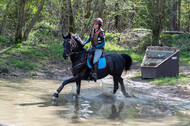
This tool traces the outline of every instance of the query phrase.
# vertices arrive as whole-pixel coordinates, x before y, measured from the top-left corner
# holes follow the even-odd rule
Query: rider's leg
[[[96,49],[94,55],[94,57],[93,61],[94,67],[92,75],[92,77],[94,80],[95,82],[97,80],[98,68],[98,61],[101,56],[103,52],[103,49]]]
[[[96,83],[98,71],[98,62],[96,62],[93,66],[93,70],[92,77]]]

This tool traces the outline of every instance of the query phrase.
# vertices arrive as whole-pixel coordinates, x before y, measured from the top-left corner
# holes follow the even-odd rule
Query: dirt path
[[[140,64],[138,63],[137,63],[133,65],[130,71],[126,72],[123,72],[123,77],[126,78],[125,81],[126,86],[131,90],[139,91],[140,92],[149,94],[155,96],[171,99],[175,100],[179,100],[188,101],[190,102],[190,82],[186,85],[182,85],[166,86],[161,86],[153,84],[152,84],[146,79],[138,78],[126,79],[129,78],[131,76],[132,76],[137,73],[139,73],[141,72],[140,68]],[[190,74],[190,67],[186,66],[182,66],[181,68],[180,66],[180,73]]]

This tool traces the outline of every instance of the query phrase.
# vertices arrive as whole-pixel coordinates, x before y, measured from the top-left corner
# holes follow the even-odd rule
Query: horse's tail
[[[129,55],[125,54],[120,54],[123,58],[125,62],[125,70],[129,70],[132,64],[132,59]]]

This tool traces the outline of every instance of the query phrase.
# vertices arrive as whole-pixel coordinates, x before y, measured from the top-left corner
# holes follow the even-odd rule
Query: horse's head
[[[83,43],[79,36],[74,35],[70,33],[69,32],[67,36],[62,35],[64,40],[63,46],[64,48],[63,56],[65,60],[66,59],[74,52],[78,52],[84,50],[83,47]]]

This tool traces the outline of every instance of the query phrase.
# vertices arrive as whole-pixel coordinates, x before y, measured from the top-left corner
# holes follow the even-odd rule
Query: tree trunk
[[[166,12],[165,13],[166,5],[165,7],[166,3],[166,0],[156,0],[155,4],[154,2],[155,14],[151,14],[153,15],[153,20],[152,24],[154,25],[151,25],[152,33],[152,45],[157,46],[161,43],[159,43],[160,34],[163,28],[163,26],[165,22],[165,21],[164,17]]]
[[[103,18],[103,13],[105,5],[106,0],[101,0],[100,3],[99,7],[100,5],[99,12],[99,17],[102,18]]]
[[[15,36],[15,41],[18,42],[22,41],[22,30],[24,22],[24,17],[25,3],[26,1],[24,0],[20,0],[20,2],[18,6],[19,7],[18,11],[18,15],[16,16],[18,16],[17,21],[16,31]]]
[[[0,26],[0,36],[2,34],[3,28],[6,21],[6,17],[8,12],[9,4],[10,6],[10,1],[9,1],[6,6],[6,10],[5,8],[3,19]]]
[[[85,11],[85,16],[83,17],[87,18],[91,18],[90,17],[91,6],[92,0],[88,0],[86,4],[86,10],[85,8],[86,13]]]
[[[35,14],[29,25],[25,31],[24,34],[23,40],[25,40],[26,41],[30,32],[32,28],[36,22],[42,9],[43,9],[44,1],[46,0],[41,0],[41,2],[37,12]]]
[[[189,20],[187,22],[186,32],[190,32],[190,12],[189,14]]]
[[[119,27],[119,15],[115,15],[115,27],[118,31]],[[119,3],[117,1],[115,4],[115,12],[118,13],[119,9]]]
[[[69,32],[75,33],[75,25],[73,13],[72,9],[71,0],[68,0],[68,4],[69,8],[68,7],[69,12],[68,10],[69,14]]]
[[[181,0],[178,0],[178,12],[177,25],[177,30],[180,31],[180,26],[181,28],[180,24],[181,26],[180,20],[181,22]]]
[[[172,4],[171,13],[170,25],[169,30],[172,31],[176,31],[177,29],[177,1],[176,0],[172,0],[173,6]]]
[[[132,28],[133,28],[133,19],[135,14],[134,11],[135,11],[134,6],[134,0],[131,0],[131,12],[129,12],[129,27]]]
[[[154,46],[158,46],[159,45],[160,31],[157,29],[156,29],[152,31],[152,45]]]
[[[85,26],[83,30],[82,31],[80,37],[81,35],[81,39],[84,39],[84,34],[85,36],[84,32],[86,32],[88,27],[89,26],[91,21],[92,21],[93,16],[97,7],[98,3],[99,0],[96,0],[95,5],[94,3],[94,8],[92,13],[87,24],[85,24]]]
[[[64,3],[63,5],[64,0],[62,0],[59,2],[63,1],[62,2],[60,9],[60,14],[59,27],[59,34],[62,35],[63,33],[63,26],[64,14],[63,15],[64,9]]]

